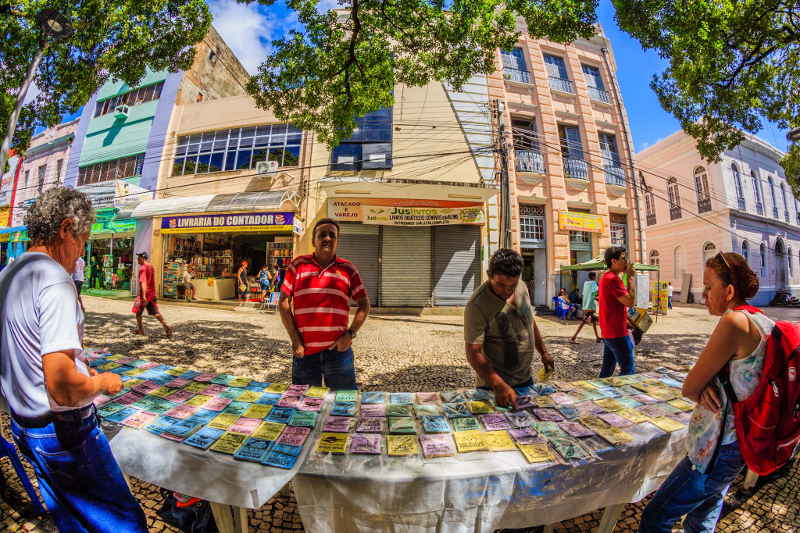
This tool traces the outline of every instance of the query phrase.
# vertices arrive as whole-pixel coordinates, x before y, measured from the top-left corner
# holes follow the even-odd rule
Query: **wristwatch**
[[[350,328],[347,332],[351,337],[351,339],[355,339],[357,334],[357,332],[351,329]]]

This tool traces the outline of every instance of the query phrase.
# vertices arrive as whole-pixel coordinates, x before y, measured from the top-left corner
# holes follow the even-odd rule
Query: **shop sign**
[[[5,228],[9,227],[9,216],[10,206],[0,206],[0,228]]]
[[[293,233],[297,235],[301,235],[303,231],[303,222],[300,218],[296,217],[294,217],[293,226]]]
[[[584,213],[570,212],[561,212],[559,215],[559,230],[573,230],[590,232],[595,233],[603,233],[604,229],[602,216],[598,215]]]
[[[116,180],[110,181],[76,187],[76,190],[80,191],[88,196],[93,207],[97,208],[110,207],[114,207],[114,200],[116,192]]]
[[[114,199],[114,206],[120,208],[128,204],[148,200],[153,200],[155,196],[154,192],[121,180],[117,180]]]
[[[462,202],[430,200],[372,199],[365,201],[354,199],[329,199],[328,215],[338,221],[355,221],[369,224],[409,226],[457,225],[462,224],[481,225],[485,223],[483,204]]]
[[[656,314],[667,314],[668,304],[668,282],[652,282],[653,303],[653,307]]]
[[[0,234],[0,243],[6,243],[10,242],[11,233],[5,233],[4,234]]]
[[[107,234],[116,233],[135,232],[136,228],[136,219],[122,219],[120,220],[109,220],[96,223],[92,225],[91,235]]]
[[[277,233],[294,231],[295,213],[288,212],[280,213],[255,212],[251,213],[240,213],[217,215],[169,216],[162,217],[161,234],[190,233],[245,232],[268,232]]]
[[[28,240],[27,234],[27,230],[20,230],[22,231],[17,231],[10,233],[10,242],[23,242]]]

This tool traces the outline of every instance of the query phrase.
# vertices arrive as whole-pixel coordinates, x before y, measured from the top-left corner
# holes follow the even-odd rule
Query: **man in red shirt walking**
[[[161,323],[165,330],[167,338],[172,335],[174,328],[167,324],[160,313],[157,304],[156,292],[154,278],[154,267],[147,262],[148,256],[147,252],[142,252],[137,255],[137,262],[140,267],[138,276],[139,282],[139,294],[134,308],[135,310],[138,329],[133,332],[134,334],[143,335],[143,329],[142,318],[145,308],[150,316],[154,316]]]
[[[368,316],[370,308],[369,300],[359,273],[353,264],[336,256],[340,226],[333,219],[320,219],[313,228],[314,254],[297,257],[288,268],[282,286],[279,305],[282,321],[292,341],[293,357],[292,384],[321,386],[324,375],[325,386],[334,389],[353,390],[357,389],[351,343]],[[349,322],[349,303],[352,298],[358,306],[351,324]]]
[[[612,247],[605,250],[604,259],[608,269],[601,278],[599,285],[599,320],[604,349],[602,365],[599,377],[604,378],[612,375],[618,362],[620,369],[619,375],[629,375],[635,373],[633,343],[628,333],[626,307],[633,307],[635,302],[635,271],[633,267],[633,262],[628,262],[625,248],[619,247]],[[623,272],[627,272],[628,289],[619,277]]]

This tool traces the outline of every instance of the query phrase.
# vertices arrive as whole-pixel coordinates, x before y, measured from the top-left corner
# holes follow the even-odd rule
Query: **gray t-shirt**
[[[523,282],[519,282],[515,295],[515,305],[508,304],[494,293],[487,280],[472,296],[466,306],[464,316],[464,326],[465,342],[472,344],[480,344],[485,356],[497,374],[510,386],[516,386],[525,382],[531,377],[531,366],[534,352],[533,313],[528,290]],[[476,374],[477,386],[486,386],[485,382]]]

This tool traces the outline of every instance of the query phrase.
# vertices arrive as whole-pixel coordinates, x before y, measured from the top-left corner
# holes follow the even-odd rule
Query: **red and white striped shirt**
[[[351,298],[356,301],[367,295],[361,278],[356,268],[352,263],[337,256],[329,266],[323,268],[315,261],[313,254],[296,258],[288,268],[282,286],[282,292],[293,299],[295,321],[305,346],[305,355],[317,353],[327,349],[349,329],[349,302]]]

